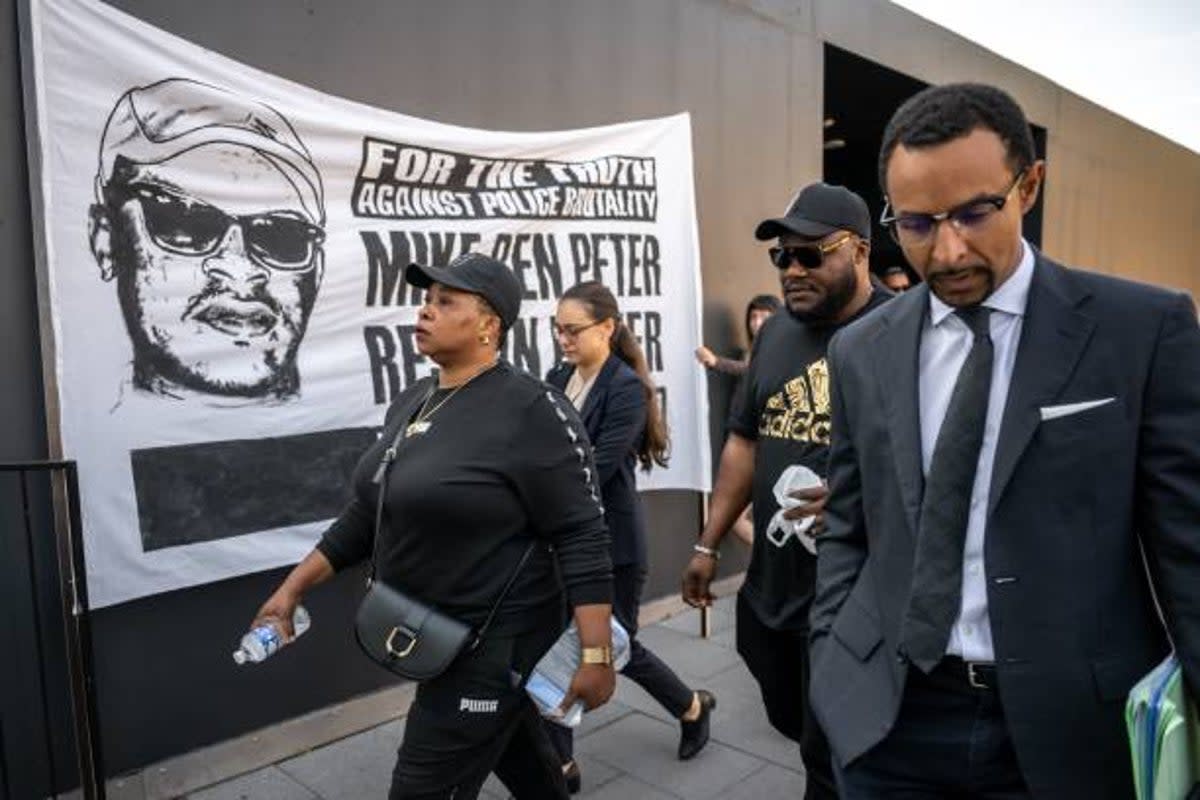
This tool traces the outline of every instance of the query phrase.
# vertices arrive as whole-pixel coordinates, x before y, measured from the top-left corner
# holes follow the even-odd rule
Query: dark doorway
[[[893,265],[903,267],[914,283],[919,279],[905,261],[900,249],[878,222],[883,206],[883,196],[877,180],[877,160],[884,130],[892,114],[904,101],[928,85],[921,81],[826,43],[824,47],[824,148],[823,169],[825,182],[846,186],[862,196],[869,206],[873,222],[871,268],[878,276]],[[1044,187],[1036,205],[1024,218],[1023,231],[1025,238],[1039,248],[1041,244]],[[1046,129],[1036,125],[1031,125],[1036,151],[1039,158],[1045,158]]]

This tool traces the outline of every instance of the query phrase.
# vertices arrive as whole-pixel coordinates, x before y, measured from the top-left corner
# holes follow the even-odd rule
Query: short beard
[[[812,325],[828,325],[834,323],[839,315],[852,301],[858,292],[859,282],[857,272],[850,268],[842,278],[828,288],[824,297],[816,306],[806,310],[796,310],[787,302],[785,293],[785,306],[790,316],[800,322]]]
[[[300,376],[296,359],[316,297],[318,288],[315,271],[306,275],[301,285],[302,303],[294,316],[289,316],[274,296],[259,285],[253,291],[253,299],[264,304],[278,315],[279,323],[291,333],[291,343],[282,355],[266,359],[267,374],[255,382],[217,380],[184,364],[173,350],[148,336],[144,328],[143,309],[134,287],[138,270],[146,268],[141,261],[132,235],[124,225],[115,225],[113,231],[113,258],[116,275],[118,300],[133,350],[133,384],[136,388],[159,395],[172,396],[175,386],[214,396],[268,399],[287,399],[300,394]],[[188,313],[203,299],[224,294],[223,290],[211,281],[193,298]]]
[[[940,294],[938,290],[939,282],[936,275],[926,280],[932,294],[947,305],[953,307],[970,307],[981,304],[985,300],[995,291],[996,285],[994,273],[990,269],[982,268],[975,268],[983,274],[985,282],[985,290],[983,295],[979,300],[972,303],[965,304],[956,304]]]

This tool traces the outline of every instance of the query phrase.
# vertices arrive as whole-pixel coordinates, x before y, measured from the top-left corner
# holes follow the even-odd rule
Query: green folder
[[[1138,800],[1185,800],[1200,779],[1200,717],[1187,694],[1178,660],[1171,656],[1140,680],[1131,690],[1126,708],[1126,717]]]

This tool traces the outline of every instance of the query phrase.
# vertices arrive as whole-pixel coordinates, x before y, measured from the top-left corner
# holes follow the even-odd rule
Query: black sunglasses
[[[797,262],[804,268],[809,270],[819,268],[823,265],[826,255],[836,250],[854,237],[850,233],[834,241],[826,244],[820,244],[770,247],[768,252],[772,264],[781,271],[789,268],[793,262]]]
[[[155,244],[172,253],[190,256],[206,256],[214,252],[235,224],[241,229],[248,255],[257,263],[275,270],[301,272],[309,269],[315,264],[314,253],[324,240],[325,235],[322,229],[286,212],[272,212],[248,215],[231,215],[211,205],[160,186],[146,183],[135,183],[122,186],[110,186],[107,193],[110,203],[118,206],[132,200],[139,204],[148,234]]]

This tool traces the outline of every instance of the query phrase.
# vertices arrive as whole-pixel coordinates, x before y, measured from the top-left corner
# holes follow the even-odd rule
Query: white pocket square
[[[1116,397],[1109,397],[1103,399],[1051,406],[1044,406],[1039,409],[1042,422],[1075,414],[1115,402]]]

